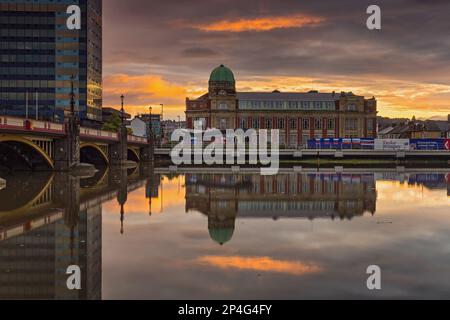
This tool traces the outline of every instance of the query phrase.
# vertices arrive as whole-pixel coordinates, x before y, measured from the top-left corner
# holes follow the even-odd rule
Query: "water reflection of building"
[[[0,242],[0,299],[101,299],[101,206],[97,205],[79,212],[77,226],[68,226],[62,214],[52,215],[54,221],[15,236],[9,237]],[[82,291],[71,291],[67,289],[66,283],[67,279],[66,270],[69,265],[79,265],[82,271]]]
[[[208,216],[208,220],[210,235],[216,242],[223,244],[231,239],[234,231],[235,218],[270,218],[274,219],[287,218],[304,218],[308,219],[329,218],[351,219],[356,216],[360,216],[366,213],[375,214],[376,208],[376,190],[374,174],[296,174],[272,176],[220,174],[211,175],[205,174],[187,174],[186,179],[186,211],[195,210]]]

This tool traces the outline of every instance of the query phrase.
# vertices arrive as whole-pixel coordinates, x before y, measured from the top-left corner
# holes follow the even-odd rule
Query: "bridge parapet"
[[[28,119],[6,116],[0,116],[0,129],[14,131],[21,131],[41,133],[52,134],[66,134],[64,124],[51,122]]]
[[[80,145],[88,142],[96,145],[103,150],[112,165],[122,165],[127,163],[128,153],[128,149],[132,150],[140,161],[148,162],[153,159],[153,140],[142,137],[129,134],[125,124],[120,128],[119,133],[91,128],[80,127],[80,121],[76,117],[70,118],[64,124],[46,121],[42,121],[6,116],[0,116],[0,132],[3,137],[3,141],[17,141],[27,144],[42,154],[50,166],[57,171],[66,171],[77,167],[80,163]],[[49,148],[43,148],[40,144],[42,142]]]
[[[94,129],[81,127],[80,130],[80,135],[81,137],[97,139],[104,140],[118,141],[119,139],[118,134],[114,132],[101,130]]]
[[[147,145],[148,143],[148,141],[146,137],[142,137],[133,135],[128,135],[127,139],[128,141],[128,143],[137,144]]]

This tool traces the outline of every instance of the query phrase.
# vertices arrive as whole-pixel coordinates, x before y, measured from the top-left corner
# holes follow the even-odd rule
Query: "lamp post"
[[[123,127],[124,121],[124,100],[125,98],[123,94],[122,94],[120,98],[121,98],[121,123]]]
[[[164,117],[164,104],[160,104],[161,108],[161,123],[163,121]]]
[[[71,80],[71,85],[70,102],[70,108],[71,116],[74,117],[75,111],[75,101],[74,84],[74,75],[72,75]]]
[[[178,116],[178,129],[181,129],[181,118],[182,117]]]
[[[148,134],[149,138],[153,138],[152,125],[152,108],[153,107],[149,106],[149,132]]]

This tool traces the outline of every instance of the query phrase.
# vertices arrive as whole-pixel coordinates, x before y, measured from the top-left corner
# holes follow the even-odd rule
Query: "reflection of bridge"
[[[151,160],[152,155],[149,147],[151,143],[146,138],[129,135],[125,129],[118,133],[80,127],[75,120],[64,124],[24,119],[4,116],[0,116],[0,153],[3,157],[0,161],[7,165],[14,163],[14,160],[19,159],[29,167],[34,168],[40,166],[60,170],[66,170],[80,161],[89,163],[116,164],[128,160],[138,162]]]
[[[24,202],[17,203],[12,207],[0,207],[0,241],[15,237],[54,222],[59,219],[64,218],[66,211],[78,205],[79,211],[88,210],[99,206],[104,203],[113,199],[120,199],[120,193],[127,194],[144,186],[147,181],[146,177],[141,176],[138,168],[125,175],[127,181],[122,182],[123,177],[120,172],[107,170],[98,173],[94,180],[87,182],[88,186],[83,187],[83,182],[79,178],[50,175],[45,180],[40,183],[36,183],[36,189],[35,193],[26,197],[22,195],[19,199],[24,199]],[[5,191],[10,190],[15,193],[21,194],[20,190],[15,189],[13,185],[12,187],[0,193],[0,200],[5,203],[7,198],[11,199],[11,195]],[[79,200],[75,200],[75,204],[66,202],[67,198],[59,195],[62,191],[67,196],[75,194],[79,194]]]
[[[116,198],[123,208],[127,198],[127,193],[142,187],[146,182],[151,185],[154,176],[152,170],[134,169],[107,170],[97,173],[95,177],[82,179],[65,174],[54,174],[40,173],[26,181],[28,175],[11,179],[13,187],[0,191],[0,299],[101,299],[102,259],[102,203]],[[81,266],[82,290],[68,291],[66,284],[67,276],[65,271],[69,265]],[[11,195],[18,194],[17,198]],[[12,199],[9,203],[6,199]],[[123,222],[123,210],[121,219]]]

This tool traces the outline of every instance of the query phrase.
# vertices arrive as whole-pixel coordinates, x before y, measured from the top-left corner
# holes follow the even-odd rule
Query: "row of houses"
[[[436,121],[432,120],[422,121],[416,121],[415,119],[401,123],[395,123],[379,129],[378,138],[383,139],[427,139],[450,138],[450,114],[447,121]]]

